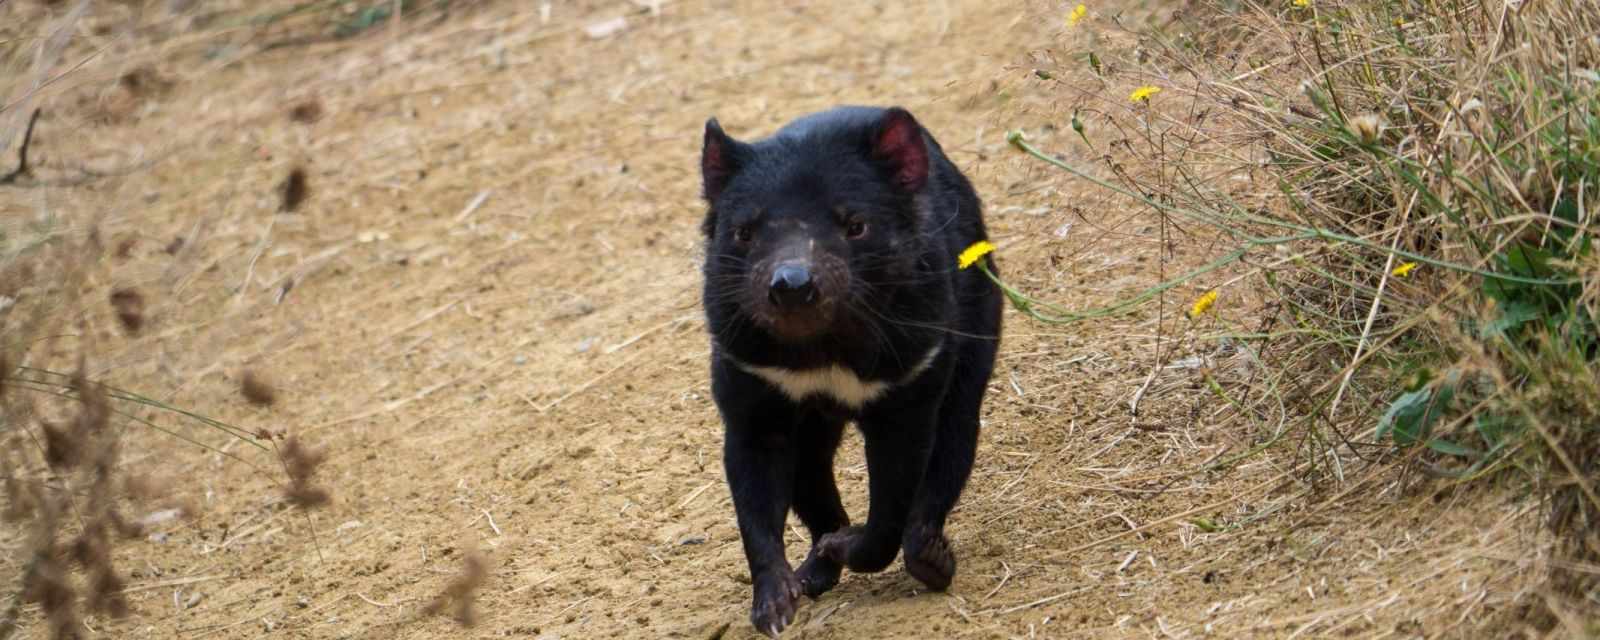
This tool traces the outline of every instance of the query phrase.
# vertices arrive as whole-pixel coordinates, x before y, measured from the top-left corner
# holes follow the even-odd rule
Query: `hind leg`
[[[914,502],[902,543],[906,571],[930,589],[940,591],[948,588],[956,572],[956,558],[944,533],[947,517],[959,499],[973,467],[978,439],[979,413],[993,364],[997,344],[991,341],[967,343],[958,362],[957,371],[941,406],[934,449]]]
[[[842,438],[845,422],[821,416],[811,416],[798,429],[792,507],[812,537],[813,545],[805,560],[796,571],[802,592],[815,599],[838,584],[842,568],[840,564],[820,553],[817,543],[823,536],[848,526],[849,520],[838,491],[834,474],[834,456]]]

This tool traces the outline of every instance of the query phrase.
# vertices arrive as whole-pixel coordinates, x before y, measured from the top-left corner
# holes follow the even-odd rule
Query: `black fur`
[[[797,119],[769,138],[746,144],[727,136],[714,119],[707,122],[702,161],[707,214],[704,304],[712,337],[712,391],[725,424],[725,469],[754,586],[752,621],[758,629],[775,635],[792,620],[799,594],[816,597],[836,585],[843,567],[859,572],[883,571],[903,548],[908,572],[933,590],[946,589],[955,573],[955,558],[942,531],[971,471],[976,447],[979,412],[1000,339],[1001,293],[978,269],[957,270],[955,257],[971,243],[986,238],[978,195],[930,134],[904,109],[843,107]],[[871,502],[864,526],[851,527],[834,481],[833,461],[846,421],[856,422],[865,439]],[[836,366],[886,388],[858,405],[825,392],[795,395],[758,371],[816,372]],[[809,530],[814,545],[797,571],[785,557],[782,528],[791,507]]]

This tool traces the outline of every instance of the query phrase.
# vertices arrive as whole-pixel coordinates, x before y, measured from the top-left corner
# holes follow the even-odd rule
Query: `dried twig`
[[[19,149],[19,162],[17,168],[4,176],[0,176],[0,185],[14,183],[19,177],[30,174],[28,163],[28,150],[34,130],[42,109],[36,108],[30,117]]]

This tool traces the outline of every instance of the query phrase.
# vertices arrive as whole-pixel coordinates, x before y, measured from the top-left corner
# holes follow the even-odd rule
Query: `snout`
[[[746,313],[771,336],[781,341],[792,343],[812,339],[835,329],[834,323],[844,295],[849,291],[850,279],[847,263],[825,246],[816,246],[807,235],[798,237],[775,246],[771,252],[755,261],[742,285],[741,305]]]
[[[786,311],[798,310],[813,305],[818,297],[810,266],[803,262],[784,262],[774,269],[768,290],[768,299],[775,306]]]

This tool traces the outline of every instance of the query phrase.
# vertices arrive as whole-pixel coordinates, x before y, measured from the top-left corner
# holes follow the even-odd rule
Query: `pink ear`
[[[893,170],[893,177],[895,185],[908,192],[918,192],[926,183],[929,173],[929,154],[920,126],[909,112],[899,107],[894,107],[886,111],[879,123],[873,143],[873,155],[887,163]]]
[[[703,194],[706,200],[714,200],[737,171],[737,142],[724,133],[716,119],[712,118],[707,121],[705,130],[702,157]]]

